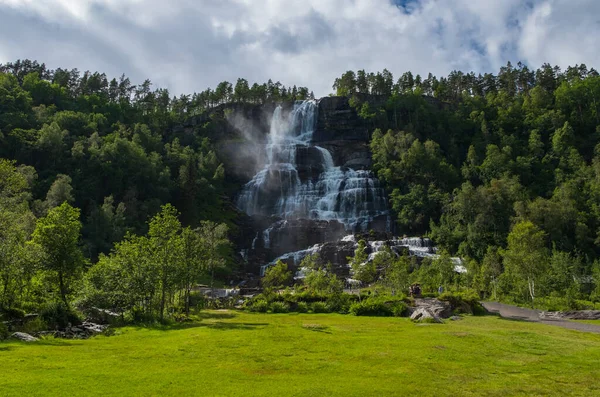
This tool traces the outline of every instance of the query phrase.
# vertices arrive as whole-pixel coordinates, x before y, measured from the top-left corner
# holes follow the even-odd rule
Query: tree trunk
[[[163,279],[161,291],[161,297],[160,312],[160,316],[161,322],[164,318],[165,301],[166,297],[166,283],[164,279],[163,277]]]
[[[69,304],[66,295],[66,288],[64,282],[63,272],[59,270],[58,274],[59,280],[59,287],[62,301],[64,302],[67,308],[69,308]]]
[[[529,292],[533,302],[535,298],[535,284],[533,279],[529,278],[528,281]]]

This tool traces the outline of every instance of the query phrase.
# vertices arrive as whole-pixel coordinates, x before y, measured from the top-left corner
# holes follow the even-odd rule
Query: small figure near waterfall
[[[420,297],[421,295],[421,288],[419,283],[414,283],[416,284],[412,284],[409,288],[409,296],[414,297]]]

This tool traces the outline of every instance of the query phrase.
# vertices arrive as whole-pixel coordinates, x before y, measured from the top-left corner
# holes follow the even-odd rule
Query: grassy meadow
[[[419,395],[423,396],[600,395],[600,335],[579,332],[545,325],[505,320],[495,317],[467,317],[460,321],[437,324],[416,325],[403,318],[371,318],[332,314],[253,314],[229,311],[203,312],[196,322],[177,327],[155,328],[121,328],[111,337],[100,336],[86,341],[44,340],[31,344],[12,342],[0,343],[0,396],[126,396],[246,395],[251,396],[318,396]]]

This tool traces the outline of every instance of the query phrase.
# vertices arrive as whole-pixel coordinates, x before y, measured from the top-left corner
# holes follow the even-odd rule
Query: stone
[[[90,323],[107,324],[113,324],[118,321],[121,316],[119,313],[116,313],[106,309],[96,308],[97,307],[92,307],[85,310],[86,317],[86,321]]]
[[[102,325],[89,322],[85,321],[81,326],[84,330],[90,333],[95,334],[102,333],[109,327],[106,325]]]
[[[450,303],[442,301],[432,298],[423,298],[421,299],[415,299],[415,304],[416,310],[420,309],[424,309],[429,312],[436,317],[441,318],[449,318],[452,314],[452,308]]]
[[[16,332],[11,335],[11,336],[13,339],[17,339],[24,342],[35,342],[39,340],[39,339],[29,334],[21,332]]]
[[[442,323],[442,320],[436,315],[428,309],[423,307],[419,308],[417,308],[412,314],[410,318],[412,321],[419,322],[429,322]]]

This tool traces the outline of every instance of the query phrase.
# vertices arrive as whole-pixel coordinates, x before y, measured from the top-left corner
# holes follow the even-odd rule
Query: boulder
[[[39,340],[39,339],[29,334],[21,332],[16,332],[11,335],[11,338],[19,340],[25,342],[35,342]]]
[[[94,334],[102,333],[109,327],[106,325],[102,325],[85,321],[81,326],[87,333]]]
[[[418,308],[412,313],[411,317],[410,317],[412,321],[419,322],[429,322],[442,323],[442,320],[430,310],[422,307],[423,308]]]
[[[116,313],[109,310],[93,307],[85,310],[86,318],[86,322],[90,323],[109,324],[113,324],[118,321],[121,317],[119,313]]]
[[[419,309],[424,309],[429,312],[436,317],[441,318],[449,318],[452,314],[452,308],[450,303],[442,301],[432,298],[424,298],[420,299],[415,299],[415,311]]]

